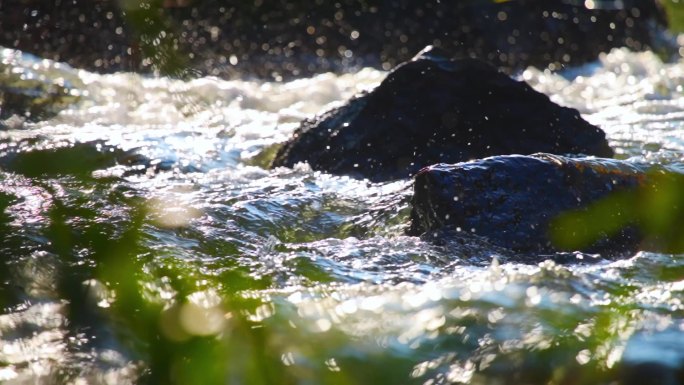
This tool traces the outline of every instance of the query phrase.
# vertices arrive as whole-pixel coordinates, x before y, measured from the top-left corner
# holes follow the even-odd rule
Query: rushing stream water
[[[517,263],[515,257],[461,245],[435,245],[403,234],[408,221],[411,180],[375,183],[315,172],[303,164],[291,169],[266,170],[274,145],[289,138],[299,121],[379,83],[386,73],[370,69],[342,75],[326,74],[284,82],[200,78],[185,81],[126,73],[98,75],[3,48],[0,60],[14,87],[34,83],[60,86],[74,103],[51,118],[8,118],[0,135],[0,219],[0,383],[156,383],[171,377],[179,383],[292,384],[460,384],[675,384],[684,382],[684,260],[681,256],[641,252],[618,261],[579,255],[574,263],[557,264],[540,255],[540,264]],[[684,63],[663,63],[654,54],[615,50],[589,65],[556,73],[529,69],[518,75],[556,102],[579,109],[585,118],[604,129],[618,156],[677,166],[684,161]]]

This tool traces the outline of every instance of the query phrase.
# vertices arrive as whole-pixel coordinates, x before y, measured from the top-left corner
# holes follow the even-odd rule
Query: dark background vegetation
[[[276,79],[331,70],[352,69],[362,65],[388,69],[412,56],[426,45],[441,47],[456,55],[477,56],[506,69],[518,69],[530,65],[558,69],[565,65],[585,62],[615,46],[626,46],[638,50],[651,46],[646,19],[665,24],[665,18],[651,0],[624,0],[620,9],[613,9],[610,1],[596,1],[600,9],[589,10],[577,1],[516,0],[424,1],[390,0],[289,1],[281,0],[232,1],[154,0],[143,1],[121,0],[0,0],[0,45],[33,53],[42,57],[66,62],[76,67],[102,72],[125,71],[157,71],[172,75],[206,74],[226,77],[246,73]],[[682,5],[669,0],[666,7],[673,9]]]

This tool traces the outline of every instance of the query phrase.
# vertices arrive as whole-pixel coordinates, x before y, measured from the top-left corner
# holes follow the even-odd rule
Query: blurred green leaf
[[[193,73],[188,64],[189,55],[178,47],[178,40],[174,32],[180,30],[174,23],[173,19],[168,16],[163,0],[149,0],[145,1],[122,1],[125,19],[137,34],[137,41],[141,52],[144,58],[143,65],[151,65],[153,70],[161,75],[175,77],[183,79],[191,77]]]
[[[586,249],[596,242],[620,235],[625,242],[629,242],[631,238],[640,238],[640,248],[644,250],[672,253],[684,253],[684,175],[659,170],[648,174],[641,186],[631,191],[616,192],[603,199],[593,203],[584,209],[565,213],[552,220],[550,227],[551,240],[558,248],[568,250]]]
[[[660,3],[665,7],[668,18],[669,25],[669,29],[673,32],[678,33],[684,32],[684,1],[678,0],[665,0]]]

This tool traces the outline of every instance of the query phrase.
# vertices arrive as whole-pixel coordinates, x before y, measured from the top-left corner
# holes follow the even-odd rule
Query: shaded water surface
[[[159,383],[171,379],[179,383],[496,384],[603,384],[682,383],[684,370],[684,260],[682,256],[640,252],[620,260],[606,260],[599,255],[539,256],[536,261],[468,244],[434,244],[403,234],[408,220],[411,180],[377,184],[313,171],[307,165],[271,170],[265,169],[276,145],[290,136],[299,121],[380,82],[386,73],[368,69],[345,75],[326,74],[283,83],[205,78],[183,81],[130,74],[97,75],[11,50],[2,50],[0,60],[13,87],[52,90],[55,100],[70,105],[62,111],[36,107],[34,116],[6,116],[0,132],[0,383]],[[529,69],[518,75],[560,104],[578,108],[586,119],[602,127],[619,156],[681,168],[684,145],[684,64],[664,64],[653,54],[615,50],[594,63],[558,74]]]

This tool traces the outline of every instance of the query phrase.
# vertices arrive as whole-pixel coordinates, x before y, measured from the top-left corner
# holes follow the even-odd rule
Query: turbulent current
[[[379,83],[387,73],[367,68],[351,74],[326,74],[284,82],[206,78],[180,80],[125,73],[98,75],[9,49],[0,50],[1,87],[28,95],[50,89],[55,95],[32,103],[65,104],[52,113],[5,117],[0,137],[0,383],[158,383],[170,379],[182,383],[289,384],[511,384],[672,384],[684,382],[684,260],[682,256],[640,252],[618,260],[580,254],[561,262],[552,255],[538,257],[539,263],[521,263],[512,256],[470,245],[433,244],[406,235],[412,180],[376,183],[313,171],[306,164],[271,170],[266,168],[278,145],[291,135],[299,122]],[[614,50],[591,64],[556,73],[529,68],[516,76],[562,105],[577,108],[588,121],[603,128],[618,157],[679,167],[684,161],[684,63],[663,63],[655,54]]]

